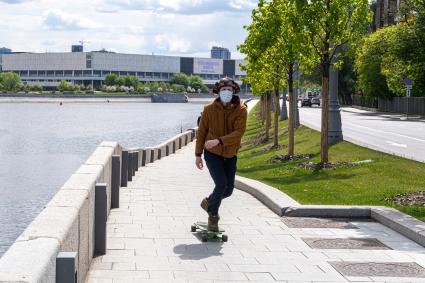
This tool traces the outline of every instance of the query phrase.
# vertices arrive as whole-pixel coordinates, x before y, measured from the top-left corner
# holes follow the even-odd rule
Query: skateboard
[[[195,232],[199,231],[201,234],[201,238],[202,242],[206,242],[209,240],[223,240],[221,241],[226,242],[228,241],[228,237],[225,233],[224,235],[225,230],[221,229],[220,228],[218,232],[208,230],[208,224],[204,222],[200,222],[198,221],[191,226],[191,232]]]

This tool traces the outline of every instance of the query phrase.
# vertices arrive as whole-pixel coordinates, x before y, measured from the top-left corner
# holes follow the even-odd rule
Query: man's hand
[[[217,139],[213,139],[215,140],[209,140],[205,142],[205,148],[208,149],[209,149],[218,145],[221,142]]]
[[[202,170],[203,168],[203,162],[201,157],[197,156],[196,159],[195,164],[198,169]]]

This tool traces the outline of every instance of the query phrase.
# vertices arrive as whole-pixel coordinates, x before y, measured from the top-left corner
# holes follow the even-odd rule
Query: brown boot
[[[218,215],[214,216],[210,214],[209,213],[208,224],[208,229],[209,231],[218,232],[219,230],[218,224],[220,217]]]
[[[200,205],[208,214],[208,199],[207,197],[203,199]]]

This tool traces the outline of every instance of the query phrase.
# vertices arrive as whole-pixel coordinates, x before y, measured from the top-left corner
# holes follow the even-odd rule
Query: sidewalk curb
[[[250,194],[259,200],[265,205],[278,215],[283,216],[285,211],[288,207],[301,205],[296,201],[287,195],[276,189],[270,186],[256,180],[251,179],[236,175],[235,180],[235,188],[246,192]]]
[[[411,216],[392,208],[384,206],[362,206],[320,205],[302,205],[284,193],[277,189],[259,181],[237,175],[235,179],[235,188],[248,193],[260,201],[279,216],[298,217],[313,217],[336,218],[370,218],[395,231],[424,247],[425,247],[425,223]]]

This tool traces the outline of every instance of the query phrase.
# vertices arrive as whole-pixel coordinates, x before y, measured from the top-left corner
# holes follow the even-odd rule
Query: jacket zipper
[[[224,136],[227,135],[226,126],[226,113],[224,110]],[[222,146],[221,154],[224,158],[223,154],[224,148],[224,143]]]

